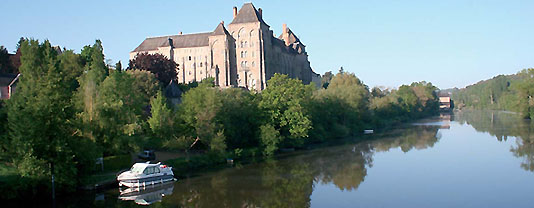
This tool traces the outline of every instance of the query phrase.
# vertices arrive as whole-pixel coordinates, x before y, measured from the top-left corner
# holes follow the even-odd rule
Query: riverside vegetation
[[[0,146],[1,152],[0,187],[7,194],[2,197],[16,197],[29,196],[50,191],[50,179],[52,171],[56,179],[56,189],[61,193],[74,192],[86,179],[99,171],[99,166],[95,165],[96,158],[118,157],[147,148],[164,150],[189,152],[193,150],[202,154],[166,161],[178,171],[224,162],[226,158],[271,157],[281,149],[300,148],[313,143],[320,143],[358,135],[365,129],[377,129],[405,121],[437,114],[439,103],[436,93],[437,88],[430,83],[418,82],[401,86],[396,90],[381,89],[376,87],[371,90],[353,74],[341,70],[336,74],[328,73],[323,76],[323,86],[319,89],[313,85],[305,85],[299,80],[290,78],[286,75],[275,74],[268,82],[267,88],[261,92],[250,92],[241,88],[222,89],[214,86],[212,78],[180,87],[184,90],[181,103],[176,105],[170,103],[164,95],[165,86],[174,75],[175,63],[160,55],[140,54],[124,71],[119,61],[114,68],[105,63],[101,41],[83,48],[80,54],[67,50],[60,53],[47,41],[41,43],[36,40],[22,39],[19,43],[21,65],[19,69],[21,74],[16,92],[10,100],[0,104]]]
[[[502,110],[519,112],[526,118],[534,119],[534,68],[529,68],[512,75],[500,75],[488,80],[481,81],[462,89],[453,89],[452,98],[455,102],[457,108],[482,109]]]

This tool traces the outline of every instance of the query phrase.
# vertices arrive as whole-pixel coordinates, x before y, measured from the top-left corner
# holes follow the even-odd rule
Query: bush
[[[105,172],[122,170],[125,169],[130,168],[132,164],[132,160],[131,155],[127,154],[129,155],[122,155],[114,156],[104,157],[104,170]]]

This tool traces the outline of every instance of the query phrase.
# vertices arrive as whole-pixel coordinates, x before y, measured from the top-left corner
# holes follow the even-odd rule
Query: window
[[[253,50],[251,53],[251,57],[255,57],[255,54]]]
[[[202,61],[200,64],[200,67],[204,66],[203,65]]]
[[[160,171],[159,167],[155,167],[154,171],[155,170],[154,172],[156,173],[160,173]]]
[[[244,58],[248,57],[247,56],[247,51],[244,51]]]
[[[246,40],[244,43],[244,47],[248,47],[248,42]]]
[[[191,61],[191,56],[190,57],[189,55],[188,60]]]
[[[254,60],[251,64],[252,67],[255,67],[255,63]]]
[[[191,68],[195,68],[195,63],[192,63],[191,66]]]
[[[148,167],[142,172],[146,175],[153,174],[154,172],[154,167]]]
[[[247,56],[247,51],[241,51],[241,58],[246,58]]]

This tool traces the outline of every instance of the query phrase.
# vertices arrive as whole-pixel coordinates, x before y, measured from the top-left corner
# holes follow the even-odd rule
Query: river
[[[145,203],[157,207],[534,207],[534,122],[523,120],[515,113],[490,111],[465,111],[419,121],[395,129],[355,138],[338,145],[284,154],[276,159],[244,165],[236,164],[231,167],[189,178],[181,178],[175,183],[146,190],[135,194],[121,195],[118,188],[73,198],[60,204],[68,206],[87,205],[99,207],[135,207]]]

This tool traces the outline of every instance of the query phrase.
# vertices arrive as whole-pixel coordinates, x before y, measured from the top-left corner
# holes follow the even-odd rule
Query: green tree
[[[122,65],[121,61],[118,61],[115,66],[115,70],[120,71],[122,71]]]
[[[217,134],[222,130],[222,126],[217,119],[217,115],[220,111],[222,106],[221,98],[219,90],[214,88],[210,82],[202,82],[199,86],[188,91],[182,96],[182,103],[180,106],[179,114],[180,114],[188,131],[184,132],[185,137],[194,138],[193,146],[199,142],[210,147],[219,145],[221,143],[221,139]],[[215,141],[212,139],[219,137]],[[218,148],[210,148],[214,150]]]
[[[263,155],[266,156],[272,156],[277,149],[278,149],[278,145],[280,141],[281,140],[279,131],[276,130],[272,125],[266,124],[267,125],[262,125],[260,128],[260,135],[261,143],[263,147]]]
[[[522,115],[526,118],[534,119],[534,68],[529,68],[531,69],[526,69],[519,73],[522,78],[522,81],[518,82],[516,86],[517,95],[518,103],[518,108]]]
[[[258,146],[257,134],[263,118],[261,111],[258,108],[257,100],[253,94],[241,88],[229,88],[221,91],[220,94],[222,104],[221,109],[217,114],[217,120],[219,120],[223,126],[227,144],[229,148],[233,149],[237,148],[254,147]]]
[[[308,111],[307,105],[309,105],[314,87],[310,85],[304,85],[300,80],[290,78],[286,75],[276,74],[268,81],[268,85],[266,89],[262,91],[259,106],[267,115],[267,124],[271,125],[280,132],[282,144],[290,146],[302,144],[304,142],[303,138],[308,138],[308,132],[312,127],[309,110]]]
[[[345,137],[351,135],[361,132],[369,121],[369,100],[370,96],[368,87],[361,82],[354,74],[345,72],[340,72],[333,77],[327,89],[322,89],[316,92],[314,96],[314,125],[319,140],[333,138]]]
[[[172,110],[168,107],[167,100],[161,91],[159,91],[156,96],[152,99],[150,103],[151,109],[151,115],[147,122],[149,125],[153,136],[160,140],[164,140],[169,139],[166,137],[172,137],[173,135],[174,122]]]
[[[50,166],[54,167],[57,183],[66,190],[71,190],[76,186],[78,179],[78,174],[90,166],[87,162],[94,163],[94,157],[90,159],[94,144],[90,141],[75,137],[75,129],[72,124],[74,116],[74,109],[71,103],[73,82],[77,81],[71,76],[64,76],[70,72],[62,68],[62,61],[66,59],[59,58],[56,52],[47,40],[41,44],[35,40],[26,40],[21,42],[21,49],[22,53],[20,70],[22,75],[19,80],[17,91],[8,103],[10,110],[8,115],[11,143],[15,153],[13,161],[16,165],[20,175],[35,180],[42,180],[50,176]],[[80,153],[82,147],[85,152]]]
[[[143,102],[148,104],[155,95],[160,91],[162,87],[160,82],[156,79],[155,75],[147,71],[135,70],[129,70],[125,72],[129,74],[133,77],[134,81],[134,85],[132,87],[137,91],[141,92],[141,97],[143,98]]]
[[[133,150],[139,150],[141,142],[138,137],[142,130],[143,120],[141,119],[143,106],[148,104],[143,102],[142,93],[132,87],[136,81],[130,74],[122,72],[113,72],[104,80],[98,88],[98,93],[96,105],[96,112],[97,114],[96,123],[101,136],[97,139],[104,148],[104,153],[110,155],[112,154],[127,153]]]
[[[0,74],[3,73],[13,73],[16,71],[14,66],[12,65],[11,60],[11,56],[8,52],[6,48],[4,46],[0,46]]]
[[[4,124],[0,126],[0,161],[3,161],[10,160],[9,153],[11,149],[10,146],[10,140],[8,136],[8,127],[6,124],[8,124],[8,118],[7,114],[8,110],[7,111],[7,106],[3,100],[0,100],[0,123]]]

